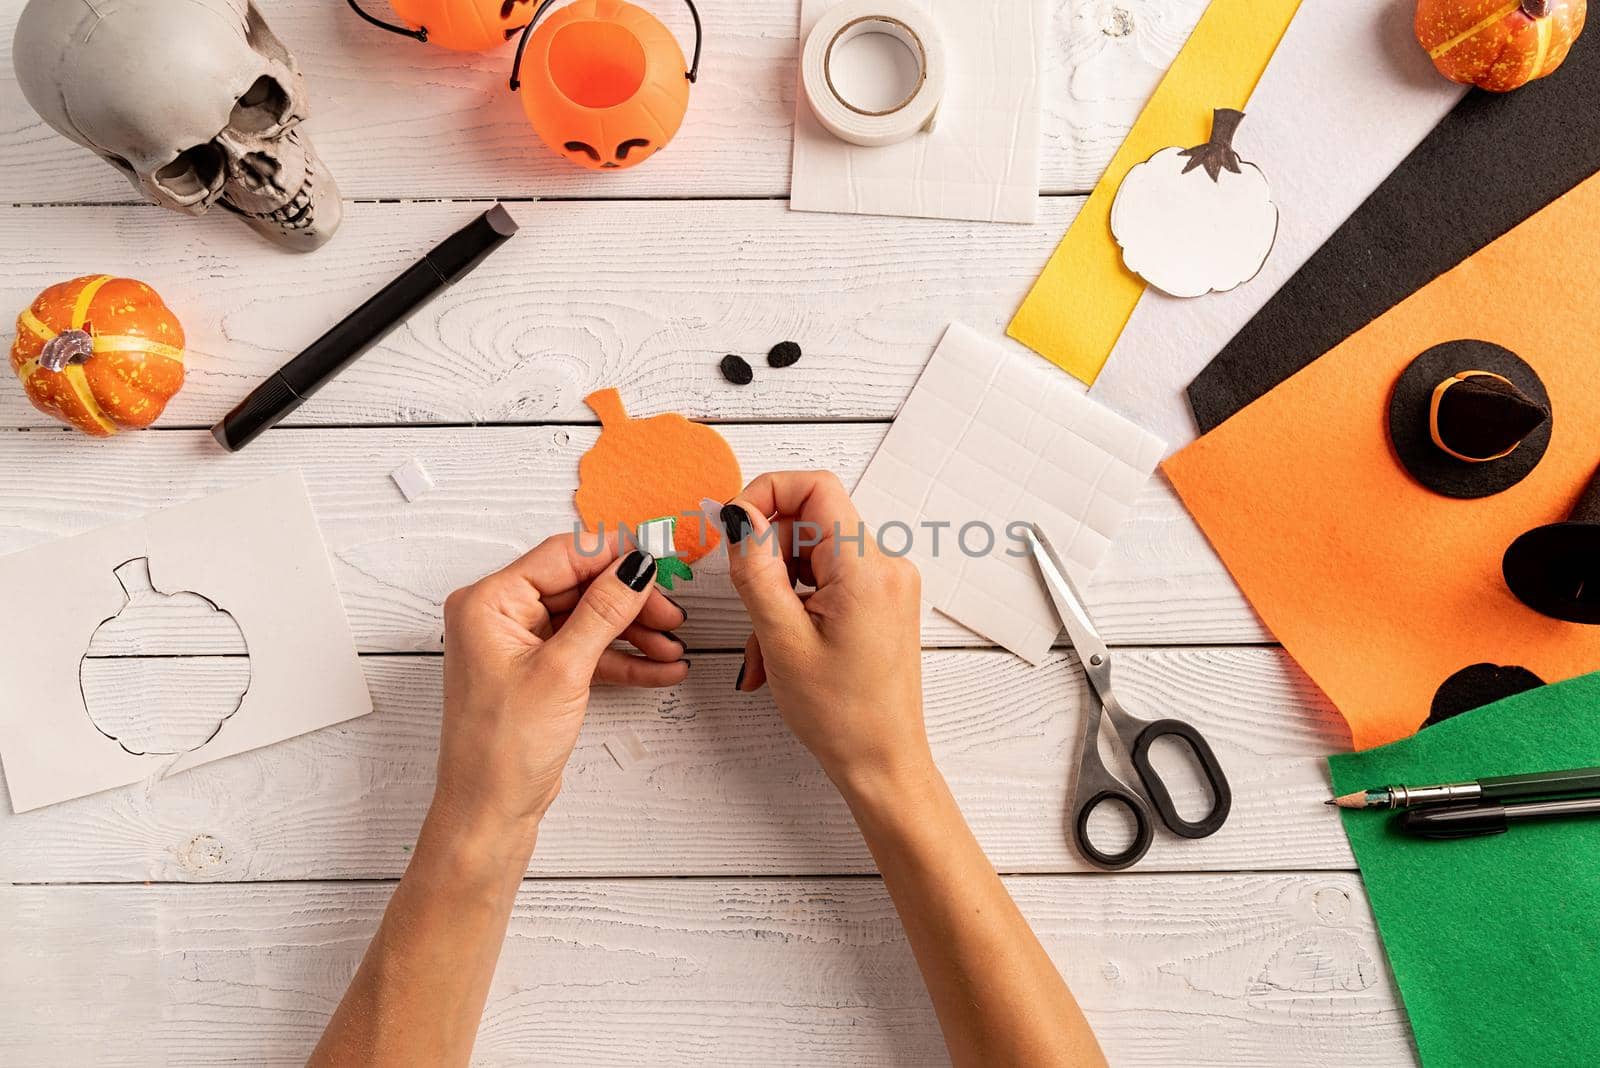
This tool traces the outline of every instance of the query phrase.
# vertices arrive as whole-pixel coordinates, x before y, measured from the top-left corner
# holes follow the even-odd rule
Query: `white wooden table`
[[[619,385],[636,415],[671,410],[720,423],[747,471],[825,466],[854,481],[947,323],[957,318],[997,335],[1203,8],[1205,0],[1058,0],[1050,42],[1040,223],[1027,227],[799,214],[787,211],[796,0],[701,0],[710,35],[688,122],[671,149],[638,170],[597,176],[568,167],[537,146],[502,81],[510,52],[466,57],[414,45],[359,24],[337,0],[262,0],[269,22],[298,55],[315,99],[311,133],[349,200],[341,234],[309,258],[275,251],[221,212],[194,222],[133,202],[119,177],[33,118],[4,59],[0,138],[0,309],[20,309],[48,282],[102,270],[147,279],[179,309],[192,343],[187,384],[157,430],[103,443],[58,428],[0,382],[0,551],[10,551],[297,467],[306,478],[376,701],[374,715],[174,778],[15,816],[0,804],[0,1064],[298,1064],[310,1050],[377,923],[430,796],[440,695],[439,610],[445,594],[570,523],[577,459],[597,434],[584,394]],[[1088,873],[1068,846],[1063,811],[1086,688],[1069,651],[1036,671],[930,615],[925,626],[928,721],[937,754],[978,834],[1084,1005],[1114,1063],[1134,1065],[1412,1065],[1415,1055],[1350,852],[1331,812],[1323,755],[1349,746],[1341,720],[1266,634],[1169,489],[1156,483],[1092,589],[1093,611],[1126,654],[1120,681],[1134,703],[1191,718],[1210,736],[1234,783],[1235,811],[1222,834],[1195,844],[1161,836],[1142,866],[1118,877]],[[722,568],[709,560],[686,593],[694,670],[677,691],[599,695],[523,890],[477,1048],[482,1064],[938,1064],[945,1060],[936,1025],[891,908],[843,807],[764,698],[732,693],[746,625]],[[524,230],[469,281],[429,306],[278,429],[236,457],[217,450],[204,429],[254,384],[483,204],[505,197]],[[244,651],[178,610],[92,652],[88,689],[101,714],[151,717],[176,730],[237,674]],[[722,353],[757,355],[786,337],[805,346],[801,364],[739,390],[716,372]],[[408,505],[387,476],[409,458],[421,459],[439,488]],[[601,743],[631,728],[650,749],[647,762],[622,772]],[[9,57],[16,2],[0,16],[0,55]],[[49,641],[12,617],[5,640]]]

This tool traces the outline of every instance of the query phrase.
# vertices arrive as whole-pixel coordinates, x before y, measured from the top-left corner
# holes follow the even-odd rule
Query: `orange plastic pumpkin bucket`
[[[687,111],[690,84],[696,82],[702,42],[701,22],[693,0],[685,0],[693,18],[696,36],[693,62],[686,67],[683,52],[670,31],[652,14],[624,0],[577,0],[542,22],[538,21],[556,1],[544,0],[523,32],[510,81],[512,90],[521,91],[524,111],[535,132],[550,148],[573,163],[596,171],[631,168],[654,154],[676,134]]]
[[[506,43],[532,21],[533,0],[389,0],[395,15],[408,25],[401,26],[379,20],[362,9],[357,0],[347,0],[348,5],[364,20],[385,30],[458,51],[484,51]]]

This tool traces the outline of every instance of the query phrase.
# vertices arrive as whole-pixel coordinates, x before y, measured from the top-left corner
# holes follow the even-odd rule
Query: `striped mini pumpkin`
[[[1586,0],[1418,0],[1415,21],[1416,36],[1440,72],[1457,82],[1496,92],[1507,92],[1554,72],[1562,63],[1585,25]]]
[[[46,288],[18,318],[10,363],[35,407],[89,434],[102,437],[151,425],[184,382],[184,335],[180,323],[150,286],[132,279],[93,274]]]

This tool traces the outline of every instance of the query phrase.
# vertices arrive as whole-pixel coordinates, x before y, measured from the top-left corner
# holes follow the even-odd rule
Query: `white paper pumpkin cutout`
[[[1110,214],[1111,230],[1122,250],[1125,265],[1152,286],[1174,297],[1193,297],[1231,290],[1258,274],[1275,241],[1279,217],[1266,176],[1257,166],[1241,160],[1230,144],[1244,114],[1227,108],[1214,111],[1212,140],[1191,149],[1167,148],[1130,170],[1120,187]]]

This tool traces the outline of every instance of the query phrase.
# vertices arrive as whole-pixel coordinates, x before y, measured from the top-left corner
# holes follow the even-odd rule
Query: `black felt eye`
[[[592,160],[599,161],[600,157],[598,153],[592,146],[580,141],[570,141],[565,143],[564,148],[569,151],[581,152],[589,156]]]
[[[623,141],[618,147],[616,155],[619,160],[626,159],[630,151],[635,148],[642,148],[649,147],[650,141],[646,139],[638,138]]]

